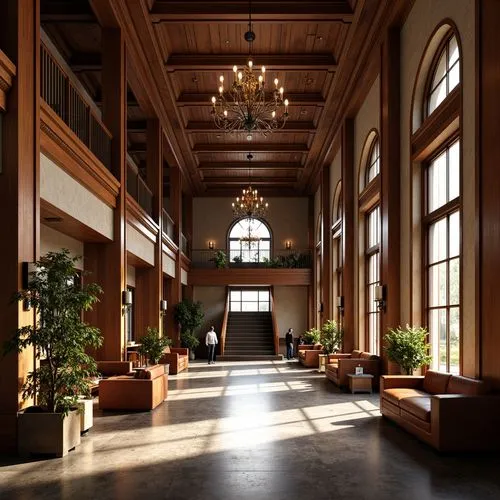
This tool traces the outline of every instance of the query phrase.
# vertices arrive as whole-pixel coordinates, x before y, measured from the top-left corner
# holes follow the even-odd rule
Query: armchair
[[[169,364],[169,374],[177,374],[184,370],[188,368],[189,362],[189,348],[176,348],[166,347],[160,360],[160,364]]]
[[[380,360],[379,356],[357,350],[355,350],[350,353],[342,353],[329,355],[328,362],[325,374],[328,379],[340,387],[348,386],[348,374],[354,374],[356,367],[361,366],[365,374],[370,374],[374,376],[373,383],[374,389],[377,389],[379,384],[380,364]]]
[[[313,368],[318,368],[319,364],[319,354],[323,354],[323,349],[321,345],[317,344],[318,345],[299,345],[298,355],[298,359],[301,364],[306,367]]]

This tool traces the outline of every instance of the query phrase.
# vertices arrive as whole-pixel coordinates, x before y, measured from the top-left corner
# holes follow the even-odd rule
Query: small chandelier
[[[278,78],[274,79],[274,90],[266,95],[265,84],[266,67],[262,66],[258,77],[254,72],[254,67],[251,55],[255,34],[252,29],[250,3],[248,30],[244,36],[249,45],[249,58],[246,66],[240,70],[235,64],[233,68],[234,80],[226,91],[224,84],[224,75],[219,76],[218,95],[212,97],[212,114],[216,127],[229,132],[247,132],[247,140],[251,140],[254,132],[266,135],[276,129],[282,128],[287,120],[289,103],[288,99],[284,99],[284,88],[279,86]]]
[[[236,202],[231,203],[234,217],[241,218],[241,217],[252,218],[261,218],[265,216],[268,208],[268,203],[264,202],[264,198],[258,196],[258,190],[251,187],[251,182],[249,182],[249,187],[242,190],[242,197],[236,197]],[[250,153],[246,156],[249,161],[249,177],[251,176],[250,163],[253,157],[254,156]]]

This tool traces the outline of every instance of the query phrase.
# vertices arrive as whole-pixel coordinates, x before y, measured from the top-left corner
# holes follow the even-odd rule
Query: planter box
[[[80,416],[77,410],[69,412],[68,417],[62,418],[60,413],[30,413],[20,412],[18,415],[18,451],[19,455],[24,457],[34,454],[50,454],[59,457],[65,456],[69,451],[81,443],[80,432]]]
[[[77,401],[81,411],[80,416],[80,432],[83,433],[89,430],[93,425],[93,399],[86,399],[82,397],[82,398]]]

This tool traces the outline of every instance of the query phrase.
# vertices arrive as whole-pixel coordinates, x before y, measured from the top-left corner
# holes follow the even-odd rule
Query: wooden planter
[[[20,456],[25,457],[34,454],[54,455],[57,457],[65,456],[69,451],[81,443],[80,433],[81,425],[79,412],[75,410],[69,413],[67,417],[61,418],[61,413],[27,413],[23,411],[18,414],[18,452]]]

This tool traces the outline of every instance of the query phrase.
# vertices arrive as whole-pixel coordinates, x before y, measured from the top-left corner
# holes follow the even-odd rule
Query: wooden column
[[[174,241],[179,248],[176,260],[175,273],[175,278],[169,279],[167,322],[167,335],[173,340],[176,345],[180,345],[180,331],[177,323],[174,318],[174,308],[182,299],[182,292],[181,275],[182,271],[181,262],[181,248],[182,222],[182,177],[179,167],[170,167],[170,214],[174,223]]]
[[[388,30],[384,41],[381,46],[381,163],[381,282],[386,288],[386,311],[381,314],[381,343],[384,335],[389,328],[398,326],[401,322],[400,297],[400,147],[400,36],[398,28],[393,28]],[[380,350],[384,361],[385,372],[387,372],[388,361],[381,344]]]
[[[163,298],[162,233],[163,175],[162,129],[157,119],[147,121],[147,148],[146,173],[147,183],[153,194],[153,218],[159,225],[160,231],[155,246],[155,263],[154,268],[138,269],[136,276],[136,325],[138,337],[144,335],[148,326],[157,327],[162,334],[163,328],[163,323],[160,311],[160,302]]]
[[[358,343],[354,336],[356,316],[355,303],[355,295],[356,291],[355,280],[356,250],[354,245],[356,228],[355,219],[355,178],[354,155],[354,120],[348,117],[344,122],[342,128],[342,145],[341,149],[343,201],[342,240],[344,261],[343,270],[344,314],[343,318],[344,336],[344,352],[350,352]]]
[[[323,223],[322,232],[322,289],[323,315],[323,322],[333,318],[332,303],[331,299],[332,293],[332,269],[333,269],[331,252],[332,242],[331,229],[332,223],[331,219],[330,186],[330,166],[324,166],[322,173],[322,183],[321,187]]]
[[[103,121],[112,134],[112,172],[121,184],[113,217],[113,242],[105,244],[85,244],[84,252],[86,269],[92,272],[90,279],[99,283],[102,287],[104,292],[97,305],[87,318],[90,323],[100,328],[104,338],[104,344],[97,355],[100,359],[119,360],[125,356],[125,317],[122,305],[122,291],[126,289],[126,143],[125,139],[126,125],[126,93],[127,87],[125,45],[123,34],[119,28],[105,26],[102,31],[102,80],[103,102]]]
[[[21,304],[11,302],[12,295],[22,287],[21,263],[35,261],[39,256],[39,222],[40,218],[39,179],[40,172],[39,121],[39,56],[40,52],[39,31],[39,0],[4,0],[0,6],[0,44],[6,56],[13,64],[7,63],[13,73],[14,65],[17,73],[12,81],[13,85],[6,97],[6,113],[3,118],[3,134],[1,138],[3,145],[2,171],[0,175],[0,206],[4,222],[0,242],[0,256],[2,264],[2,285],[0,289],[0,346],[6,340],[11,338],[17,328],[33,323],[34,311],[23,311]],[[27,374],[34,366],[34,355],[30,348],[20,354],[10,353],[0,361],[0,452],[12,453],[16,451],[17,431],[17,410],[24,406],[19,389]]]
[[[493,385],[496,390],[500,390],[500,337],[499,333],[500,313],[500,296],[497,292],[500,273],[500,198],[498,194],[500,190],[500,178],[499,165],[500,151],[498,111],[500,107],[500,60],[498,56],[498,47],[500,43],[500,32],[497,21],[500,17],[500,3],[493,0],[484,0],[476,3],[477,79],[477,101],[476,136],[478,183],[477,193],[479,226],[477,244],[479,244],[479,288],[478,292],[479,298],[477,335],[480,358],[476,360],[479,374]]]
[[[315,235],[314,228],[315,224],[314,211],[314,196],[309,196],[308,211],[308,244],[310,255],[313,274],[314,278],[313,285],[308,286],[308,320],[307,324],[309,329],[315,326],[316,317],[314,301],[315,297],[315,287],[314,283],[316,282],[316,265],[315,242]]]

